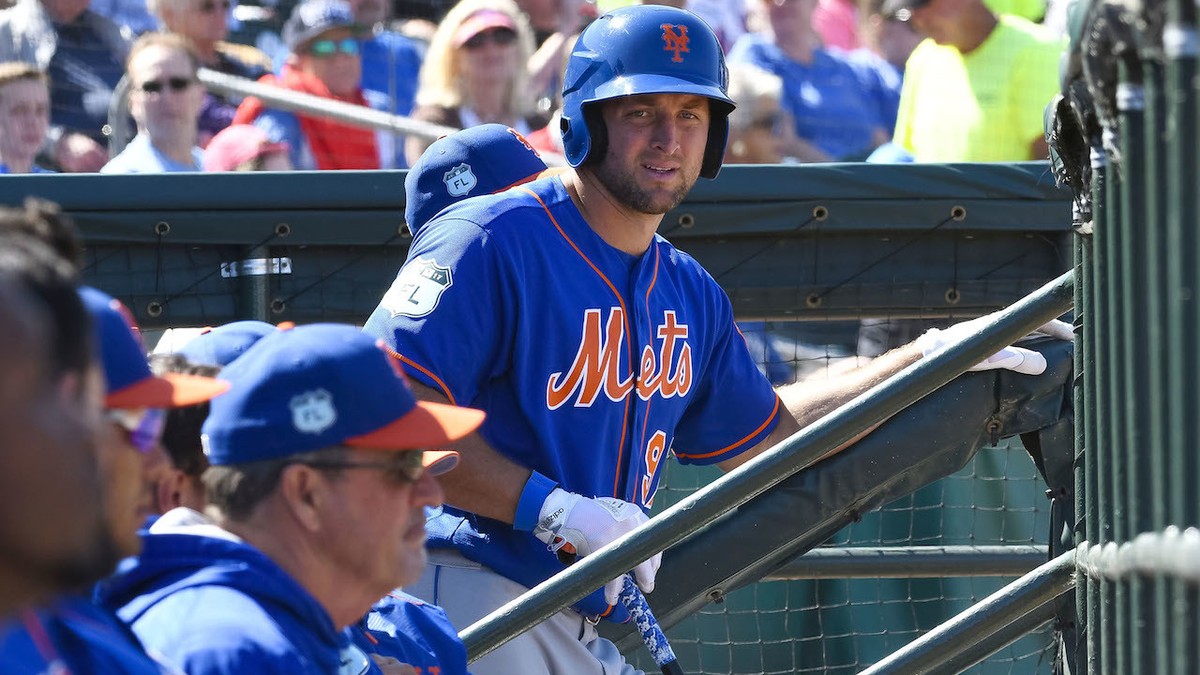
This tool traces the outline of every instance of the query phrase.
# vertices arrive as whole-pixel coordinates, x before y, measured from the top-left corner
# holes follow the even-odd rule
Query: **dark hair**
[[[26,197],[21,208],[0,207],[0,234],[23,234],[42,242],[73,266],[79,268],[82,263],[82,246],[78,230],[72,218],[63,212],[57,203],[35,197]]]
[[[245,521],[251,516],[258,505],[275,491],[282,473],[289,465],[313,461],[328,462],[343,461],[347,452],[346,448],[334,447],[290,456],[283,458],[232,465],[215,465],[208,468],[202,476],[209,504],[217,508],[225,518],[234,521]],[[325,469],[329,473],[337,475],[338,469]]]
[[[86,370],[94,360],[91,336],[91,320],[78,293],[78,270],[40,240],[18,232],[0,230],[0,270],[16,278],[32,296],[41,302],[51,322],[51,341],[49,353],[52,374],[56,377],[68,372],[81,372]],[[0,220],[10,214],[0,213]]]
[[[201,440],[201,428],[208,415],[210,406],[207,401],[199,404],[174,408],[167,410],[164,429],[161,441],[168,454],[174,468],[191,477],[199,478],[210,465],[203,451]],[[154,374],[176,373],[209,377],[216,377],[220,371],[219,367],[193,363],[180,354],[151,354],[149,360],[151,369]]]

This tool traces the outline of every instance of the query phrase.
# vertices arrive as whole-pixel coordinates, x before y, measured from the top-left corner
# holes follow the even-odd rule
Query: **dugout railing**
[[[1072,247],[1068,195],[1056,188],[1044,163],[1019,165],[726,167],[717,181],[700,183],[683,205],[665,217],[661,232],[704,264],[730,294],[739,320],[765,320],[815,326],[875,317],[958,320],[1010,305],[1070,268]],[[0,182],[0,203],[17,204],[28,194],[58,200],[78,220],[86,237],[85,279],[124,300],[150,336],[167,327],[213,325],[238,318],[306,322],[325,320],[362,322],[386,289],[405,255],[409,237],[403,225],[403,172],[333,172],[327,173],[122,176],[11,176]],[[963,575],[971,565],[969,555],[995,552],[945,551]],[[704,672],[768,672],[753,662]],[[731,632],[749,620],[729,618]],[[898,559],[894,574],[908,574]]]

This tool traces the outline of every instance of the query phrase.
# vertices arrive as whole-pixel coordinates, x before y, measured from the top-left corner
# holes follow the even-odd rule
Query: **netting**
[[[712,604],[666,632],[686,673],[822,673],[841,675],[855,674],[988,595],[1013,579],[968,577],[933,579],[856,579],[800,581],[764,581],[730,593],[722,604]],[[845,547],[943,545],[1045,545],[1048,539],[1049,507],[1044,484],[1023,447],[1015,439],[983,450],[960,472],[872,512],[833,536],[827,545]],[[822,378],[857,364],[855,341],[861,329],[858,322],[769,324],[766,331],[747,331],[752,344],[761,336],[793,360],[777,357],[803,378]],[[1014,643],[969,671],[988,675],[1050,673],[1053,660],[1052,634],[1047,627]],[[720,470],[669,463],[654,508],[658,512],[715,478]],[[627,656],[647,673],[657,670],[643,648],[637,647]],[[908,327],[895,324],[890,332],[903,333]]]

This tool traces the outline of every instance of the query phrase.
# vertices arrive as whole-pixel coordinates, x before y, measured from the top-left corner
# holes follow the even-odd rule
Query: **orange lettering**
[[[651,507],[654,495],[650,488],[666,448],[666,433],[658,429],[647,444],[644,456],[646,467],[646,473],[641,482],[641,499],[643,506]]]
[[[684,61],[680,53],[691,53],[688,46],[689,40],[687,33],[688,25],[662,24],[661,27],[663,31],[662,38],[664,42],[664,51],[670,51],[675,53],[670,61],[680,63]]]
[[[615,307],[611,310],[605,331],[600,330],[600,309],[589,309],[585,311],[584,329],[579,349],[566,377],[560,372],[551,374],[547,387],[547,405],[552,410],[557,409],[578,392],[575,405],[579,407],[587,407],[594,403],[602,385],[607,396],[614,401],[621,400],[632,387],[632,377],[621,382],[619,372],[619,350],[625,336],[623,310]]]

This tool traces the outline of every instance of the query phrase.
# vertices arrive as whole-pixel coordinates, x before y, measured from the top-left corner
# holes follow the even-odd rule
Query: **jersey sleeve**
[[[774,390],[753,359],[744,339],[733,321],[732,308],[727,298],[713,281],[714,303],[718,309],[714,327],[716,334],[711,356],[698,376],[696,395],[681,418],[674,437],[673,450],[680,462],[687,464],[712,464],[734,457],[758,444],[770,434],[784,411]]]
[[[457,405],[470,405],[484,383],[505,370],[511,352],[514,311],[508,301],[516,295],[492,237],[472,222],[442,217],[421,229],[400,272],[364,326],[364,331],[379,338],[400,361],[409,376],[438,391]]]

